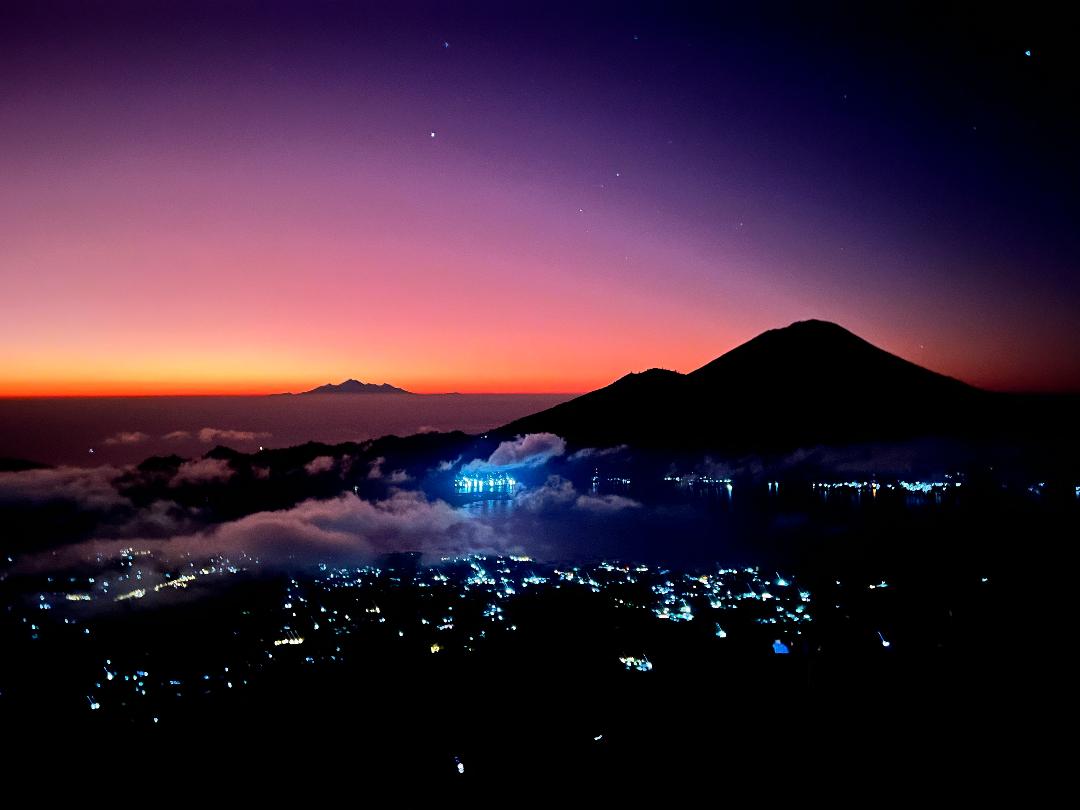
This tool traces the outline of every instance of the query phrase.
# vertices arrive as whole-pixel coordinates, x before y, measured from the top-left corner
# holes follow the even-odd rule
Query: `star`
[[[430,134],[430,136],[433,140],[436,136],[436,132],[435,131],[431,131]]]
[[[450,43],[448,41],[444,41],[443,44],[444,49],[448,49],[450,47]]]
[[[1027,57],[1031,57],[1033,52],[1029,49],[1024,51],[1024,55]]]

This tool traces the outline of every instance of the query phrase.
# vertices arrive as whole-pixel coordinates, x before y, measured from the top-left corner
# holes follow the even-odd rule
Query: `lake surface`
[[[0,457],[27,459],[50,464],[98,465],[135,463],[151,455],[175,453],[184,456],[200,455],[218,443],[244,451],[300,444],[309,441],[327,442],[360,441],[389,434],[407,435],[430,430],[479,433],[568,400],[574,394],[396,395],[369,394],[300,396],[136,397],[0,399]]]

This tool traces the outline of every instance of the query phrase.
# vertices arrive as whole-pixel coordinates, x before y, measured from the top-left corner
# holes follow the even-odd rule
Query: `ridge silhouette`
[[[367,383],[350,378],[338,384],[329,383],[301,393],[300,395],[323,394],[362,394],[373,393],[396,394],[410,394],[413,393],[385,383],[381,384]]]
[[[578,446],[605,446],[623,443],[643,447],[691,447],[752,452],[827,443],[831,444],[941,433],[953,435],[981,427],[994,412],[989,406],[1002,397],[924,368],[878,348],[835,323],[809,319],[763,333],[688,374],[658,368],[627,375],[608,386],[504,426],[494,433],[501,436],[550,431]]]

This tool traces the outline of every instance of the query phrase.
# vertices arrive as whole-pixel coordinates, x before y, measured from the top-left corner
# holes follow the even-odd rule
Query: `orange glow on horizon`
[[[733,54],[708,23],[691,52],[683,25],[658,25],[649,45],[614,36],[604,13],[600,36],[567,37],[564,14],[522,28],[460,14],[464,47],[444,48],[426,32],[431,21],[370,15],[330,25],[316,12],[221,15],[99,14],[72,10],[0,29],[0,222],[0,397],[246,395],[298,392],[352,378],[422,393],[562,393],[595,390],[628,373],[659,366],[688,373],[764,331],[812,317],[830,321],[911,362],[979,386],[1012,391],[1080,391],[1074,225],[1057,201],[1059,168],[1043,177],[1027,161],[1067,157],[1052,150],[1016,149],[1016,164],[968,139],[995,138],[993,125],[970,134],[934,114],[913,120],[904,104],[841,105],[830,81],[807,86],[801,61],[785,62],[771,45]],[[1042,119],[1027,112],[1008,121],[1032,128]],[[229,34],[200,35],[201,24],[221,24]],[[819,70],[817,43],[801,56]]]
[[[0,399],[28,398],[132,397],[205,396],[263,396],[287,393],[301,393],[325,384],[325,382],[272,386],[239,383],[232,386],[209,387],[204,384],[102,382],[95,384],[54,384],[0,385]],[[577,395],[601,387],[614,379],[588,387],[572,388],[550,387],[517,387],[512,389],[488,387],[482,385],[447,387],[398,386],[414,394],[429,395],[449,394],[494,395],[534,394]]]
[[[575,395],[602,388],[626,374],[656,367],[689,373],[771,326],[752,327],[723,341],[716,336],[704,341],[693,329],[672,330],[665,341],[625,333],[614,345],[594,344],[584,353],[573,344],[588,343],[576,335],[545,341],[524,335],[486,358],[484,342],[448,348],[437,341],[429,351],[417,337],[358,360],[347,347],[322,352],[317,345],[269,347],[263,352],[250,345],[230,352],[199,345],[196,349],[214,359],[200,360],[191,351],[182,354],[151,346],[105,363],[91,350],[62,360],[53,354],[31,353],[5,368],[0,381],[0,398],[205,396],[260,396],[307,391],[328,383],[337,384],[350,378],[376,384],[386,383],[417,394],[548,394]],[[988,390],[1017,392],[1047,390],[1035,368],[1026,376],[1019,373],[1003,374],[989,366],[972,366],[964,345],[934,350],[907,341],[902,334],[876,335],[851,323],[852,330],[878,346],[922,366]]]

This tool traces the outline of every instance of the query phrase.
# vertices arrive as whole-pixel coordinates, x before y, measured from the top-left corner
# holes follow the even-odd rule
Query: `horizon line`
[[[566,390],[514,391],[483,390],[417,391],[402,389],[403,393],[358,392],[354,393],[344,392],[319,394],[308,391],[229,392],[225,391],[138,393],[0,393],[0,400],[91,399],[207,398],[223,397],[238,398],[286,397],[314,396],[319,397],[334,397],[351,396],[364,397],[379,396],[388,397],[411,396],[560,396],[577,397],[605,388],[623,377],[617,377],[609,382],[587,390],[573,391]],[[976,385],[959,380],[967,385],[989,393],[1024,396],[1080,396],[1080,388],[1040,389],[989,387]]]
[[[90,393],[0,394],[0,400],[63,399],[160,398],[204,398],[219,397],[248,398],[300,396],[322,396],[331,397],[354,396],[362,397],[383,396],[388,397],[411,396],[580,396],[596,389],[578,391],[439,391],[421,392],[405,390],[405,394],[372,392],[348,392],[319,394],[307,392],[207,392],[143,393],[108,393],[98,394]]]

